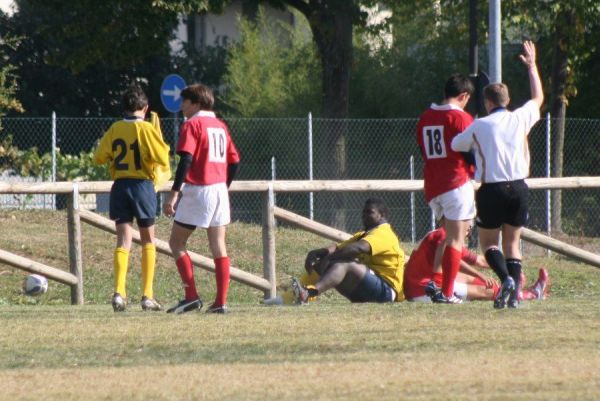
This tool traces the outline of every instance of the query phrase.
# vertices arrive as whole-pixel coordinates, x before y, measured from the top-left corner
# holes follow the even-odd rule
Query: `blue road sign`
[[[182,77],[176,74],[169,74],[163,81],[161,86],[160,93],[161,100],[166,110],[170,112],[175,113],[179,112],[181,108],[181,102],[182,100],[180,96],[181,91],[186,87],[186,83]]]

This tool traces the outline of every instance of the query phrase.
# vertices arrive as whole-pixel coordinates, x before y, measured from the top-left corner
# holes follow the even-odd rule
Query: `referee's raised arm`
[[[531,99],[537,103],[540,108],[544,100],[543,88],[536,63],[536,51],[534,43],[531,41],[525,41],[523,44],[523,48],[524,52],[520,56],[521,61],[527,66],[530,84],[531,95]]]

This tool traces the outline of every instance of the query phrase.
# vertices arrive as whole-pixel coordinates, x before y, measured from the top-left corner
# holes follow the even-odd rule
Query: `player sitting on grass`
[[[316,283],[304,286],[294,278],[292,285],[296,303],[306,303],[310,297],[315,297],[332,288],[336,289],[339,293],[353,302],[388,302],[401,301],[405,300],[402,286],[404,259],[404,253],[400,246],[398,238],[387,221],[388,208],[381,199],[371,198],[366,201],[362,213],[362,218],[364,230],[357,233],[351,238],[339,244],[310,251],[306,257],[305,268],[308,274],[315,272],[320,276]]]
[[[444,241],[446,236],[446,230],[442,227],[428,233],[421,241],[418,246],[412,253],[405,267],[404,278],[404,290],[407,300],[411,301],[430,302],[441,289],[442,276],[441,268],[435,269],[433,267],[440,264],[436,262],[436,252]],[[495,280],[480,272],[471,266],[489,268],[484,256],[475,254],[463,246],[460,270],[454,282],[454,295],[463,300],[494,300],[498,294],[499,286]],[[547,270],[542,268],[539,272],[538,281],[531,287],[523,290],[519,288],[519,300],[546,299],[549,279]],[[524,273],[521,277],[522,286],[526,285]]]
[[[101,139],[93,159],[98,164],[110,163],[109,169],[114,182],[110,194],[109,216],[116,224],[117,241],[114,257],[114,291],[112,305],[115,312],[126,310],[126,279],[130,250],[132,242],[132,222],[135,217],[139,228],[142,244],[142,273],[143,295],[141,302],[142,310],[161,311],[161,306],[153,297],[153,287],[156,253],[154,242],[154,226],[157,207],[157,198],[154,185],[159,171],[162,175],[169,167],[169,147],[163,140],[161,133],[151,123],[144,121],[148,106],[148,99],[140,87],[129,87],[122,98],[126,118],[113,124]]]

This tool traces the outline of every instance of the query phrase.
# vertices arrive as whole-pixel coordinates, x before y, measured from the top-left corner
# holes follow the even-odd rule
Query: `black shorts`
[[[528,187],[524,180],[517,180],[494,183],[483,183],[477,191],[475,199],[476,200],[477,214],[476,223],[478,227],[489,229],[494,229],[499,228],[504,224],[508,224],[517,227],[522,227],[527,223],[528,217],[528,198],[529,192]]]
[[[139,227],[148,227],[153,225],[155,220],[157,209],[157,197],[152,181],[141,179],[125,178],[115,180],[112,186],[110,194],[109,215],[112,220],[115,220],[116,224],[130,223],[136,218]]]
[[[392,287],[382,278],[370,269],[369,269],[355,290],[347,298],[354,303],[375,302],[379,303],[392,302],[394,301]]]

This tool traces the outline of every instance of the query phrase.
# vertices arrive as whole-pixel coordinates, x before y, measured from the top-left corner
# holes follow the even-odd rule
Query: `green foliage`
[[[17,68],[16,72],[21,78],[18,97],[31,115],[48,115],[53,111],[62,116],[96,116],[109,115],[116,116],[121,114],[120,94],[132,81],[146,88],[152,106],[156,108],[160,105],[159,90],[162,80],[171,67],[169,40],[173,38],[178,14],[154,7],[151,0],[134,0],[125,2],[113,0],[99,2],[89,0],[74,2],[31,0],[16,0],[17,11],[8,21],[11,30],[22,39],[18,52],[11,52],[9,61]]]
[[[226,75],[223,81],[227,89],[224,95],[224,102],[238,115],[246,117],[267,117],[301,116],[319,107],[318,98],[320,77],[319,66],[314,46],[306,37],[306,28],[301,25],[293,29],[286,25],[269,20],[261,9],[256,22],[240,20],[241,41],[230,48]]]
[[[26,150],[20,150],[12,144],[12,136],[7,136],[0,144],[0,171],[9,170],[13,170],[15,174],[24,177],[36,177],[46,180],[51,179],[52,169],[52,155],[49,153],[39,154],[38,150],[34,147]],[[97,181],[106,180],[110,178],[107,165],[96,165],[93,160],[93,152],[80,152],[78,155],[62,154],[58,148],[56,154],[56,181]]]
[[[23,112],[24,111],[20,102],[16,99],[15,95],[17,90],[17,77],[15,73],[15,66],[7,63],[8,58],[7,51],[16,49],[18,45],[18,39],[9,34],[2,29],[0,32],[0,118],[9,111]],[[7,18],[0,10],[0,24],[5,25]]]

